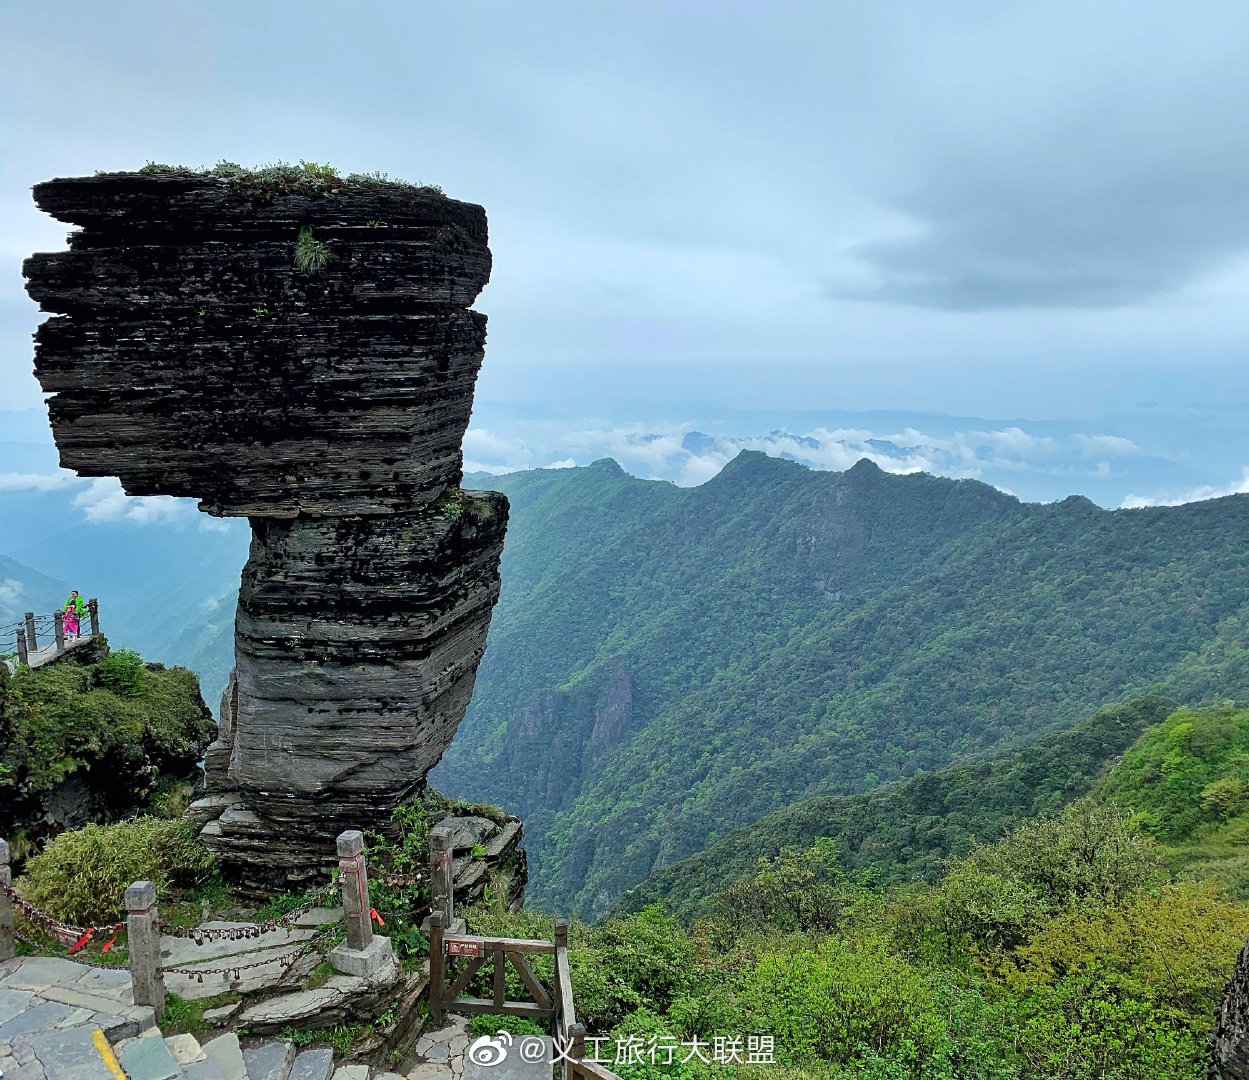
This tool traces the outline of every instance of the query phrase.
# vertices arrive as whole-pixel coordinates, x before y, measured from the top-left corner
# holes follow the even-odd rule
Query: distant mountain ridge
[[[1109,512],[1078,496],[1055,504],[1027,504],[979,482],[885,473],[866,460],[843,473],[821,472],[746,451],[710,482],[692,490],[630,477],[609,459],[585,468],[506,475],[488,482],[512,499],[511,529],[502,567],[504,586],[470,714],[433,780],[442,789],[503,803],[526,818],[534,901],[593,915],[663,865],[694,854],[733,829],[806,796],[847,794],[1058,730],[1096,706],[1157,688],[1185,701],[1249,685],[1249,569],[1244,552],[1249,496],[1172,507]]]
[[[70,590],[66,583],[0,554],[0,629],[22,619],[27,611],[43,616],[49,615],[63,603]],[[0,654],[11,652],[16,646],[14,641],[7,633],[0,643]]]

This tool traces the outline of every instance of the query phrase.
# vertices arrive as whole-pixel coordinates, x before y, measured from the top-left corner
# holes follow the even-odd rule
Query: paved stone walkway
[[[483,1046],[483,1052],[469,1050],[480,1043],[480,1038],[468,1034],[468,1018],[450,1015],[442,1028],[424,1031],[414,1046],[412,1058],[406,1062],[402,1071],[406,1080],[552,1080],[551,1039],[542,1037],[542,1058],[536,1061],[525,1060],[521,1052],[522,1041],[531,1041],[525,1053],[533,1051],[532,1042],[537,1037],[513,1037],[509,1042],[505,1036],[490,1036],[501,1049],[504,1055],[501,1060]]]
[[[134,1006],[129,973],[124,970],[95,969],[53,957],[27,957],[0,963],[0,1075],[5,1080],[119,1080],[123,1076],[111,1048],[113,1043],[154,1030],[156,1020],[150,1007]]]
[[[162,1036],[150,1007],[134,1005],[130,974],[124,969],[93,968],[61,958],[36,956],[0,962],[0,1080],[551,1080],[550,1040],[546,1040],[545,1061],[522,1061],[519,1038],[512,1041],[503,1060],[491,1066],[474,1060],[470,1050],[476,1040],[468,1034],[466,1017],[450,1017],[442,1029],[421,1033],[410,1059],[398,1073],[358,1064],[334,1067],[332,1051],[325,1049],[299,1051],[290,1041],[274,1040],[243,1045],[231,1031],[201,1041],[192,1035]],[[323,922],[327,916],[312,916],[314,923]],[[171,939],[194,948],[193,942]]]

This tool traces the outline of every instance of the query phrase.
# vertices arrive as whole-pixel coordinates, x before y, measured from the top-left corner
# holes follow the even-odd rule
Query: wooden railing
[[[556,925],[555,978],[557,992],[555,1024],[556,1046],[564,1050],[561,1063],[563,1080],[621,1080],[618,1076],[602,1064],[585,1058],[586,1027],[576,1020],[567,945],[567,923],[560,919]]]
[[[563,1080],[621,1080],[601,1063],[585,1060],[586,1028],[576,1020],[569,961],[567,920],[556,919],[553,941],[485,936],[456,932],[464,923],[454,919],[454,894],[450,834],[437,827],[431,834],[431,878],[432,908],[429,923],[430,962],[429,995],[431,1019],[439,1026],[447,1011],[473,1015],[491,1013],[519,1016],[549,1024],[554,1035],[555,1061],[561,1065]],[[490,999],[466,996],[465,991],[488,962],[492,970],[492,995]],[[553,955],[553,980],[549,986],[538,977],[525,958],[529,955]],[[507,969],[510,964],[531,997],[524,1001],[507,999]],[[456,964],[466,961],[457,971]]]

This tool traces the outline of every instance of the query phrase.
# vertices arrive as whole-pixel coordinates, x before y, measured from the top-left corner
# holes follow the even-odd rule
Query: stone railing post
[[[65,650],[64,621],[64,615],[63,611],[58,610],[54,615],[55,652],[59,654]]]
[[[372,929],[367,870],[364,854],[364,836],[359,830],[346,830],[337,837],[341,892],[346,920],[346,940],[329,954],[331,962],[339,972],[364,977],[370,977],[395,960],[389,938],[374,935]]]
[[[362,832],[350,829],[337,837],[337,851],[339,859],[340,885],[346,919],[346,944],[350,949],[363,950],[368,948],[373,938],[370,910],[367,870],[364,854],[364,840]]]
[[[435,827],[430,833],[431,857],[430,871],[431,889],[431,910],[442,912],[444,928],[451,928],[454,920],[454,882],[452,836],[450,827],[440,825]]]
[[[26,631],[27,647],[29,652],[34,652],[37,648],[37,642],[35,622],[35,617],[33,612],[26,612],[24,616]]]
[[[96,637],[100,634],[99,625],[98,602],[96,598],[91,598],[87,604],[89,616],[90,633],[92,637]]]
[[[12,903],[7,893],[0,891],[0,961],[11,959],[15,956],[14,921],[14,912]],[[6,840],[0,839],[0,884],[11,887],[12,881],[9,844]]]
[[[19,627],[16,632],[16,638],[17,656],[19,664],[28,664],[29,660],[29,656],[25,633],[23,629]]]
[[[125,890],[125,902],[128,913],[127,924],[129,963],[133,986],[134,1003],[153,1007],[158,1020],[164,1009],[165,997],[157,901],[155,885],[150,881],[136,881]]]

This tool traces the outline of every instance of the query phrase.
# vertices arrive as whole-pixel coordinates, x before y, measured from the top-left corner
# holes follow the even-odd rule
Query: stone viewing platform
[[[223,165],[209,172],[164,167],[49,181],[34,188],[39,208],[78,227],[66,252],[34,255],[24,264],[28,291],[51,316],[37,331],[35,361],[63,466],[86,476],[118,476],[128,494],[192,497],[211,514],[248,517],[254,534],[236,618],[235,669],[221,707],[219,739],[204,756],[210,793],[237,796],[204,834],[232,883],[255,896],[323,881],[335,860],[329,837],[346,828],[391,829],[390,811],[416,791],[451,741],[468,704],[499,587],[498,566],[508,513],[503,495],[460,491],[462,441],[484,352],[486,317],[470,309],[492,267],[484,210],[426,188],[367,177],[338,178],[327,166],[279,167],[255,172]]]

